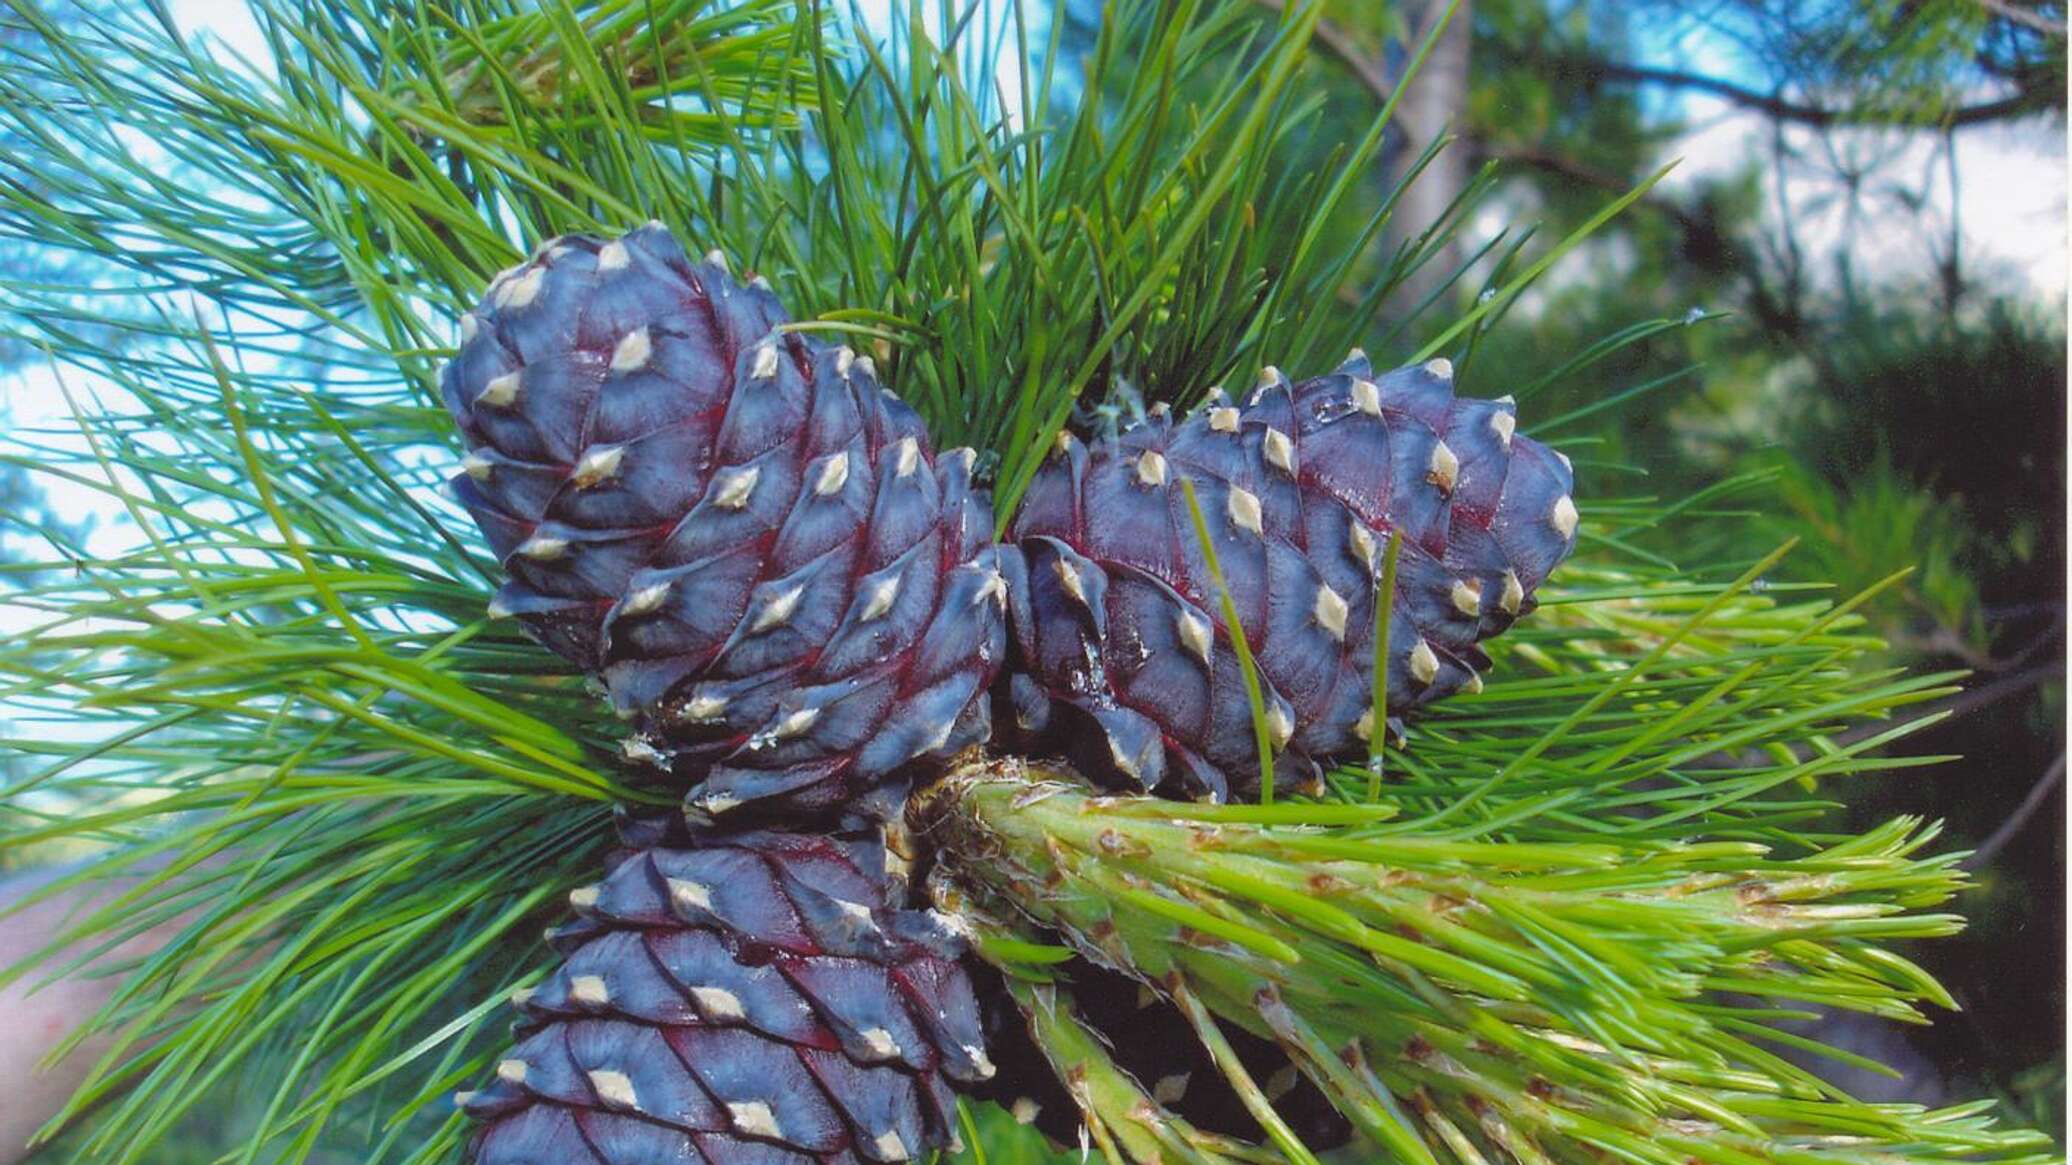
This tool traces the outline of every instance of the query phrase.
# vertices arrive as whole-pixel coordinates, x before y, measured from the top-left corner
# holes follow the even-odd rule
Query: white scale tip
[[[901,1053],[901,1049],[888,1030],[881,1028],[871,1028],[860,1033],[861,1041],[872,1058],[879,1060],[888,1060],[898,1057]]]
[[[598,251],[596,261],[596,271],[604,273],[612,272],[628,267],[630,260],[630,253],[624,243],[616,240],[605,243]]]
[[[479,319],[472,313],[464,313],[461,317],[459,323],[459,339],[461,344],[466,344],[475,338],[479,330]]]
[[[640,369],[648,363],[652,354],[652,341],[649,329],[642,327],[628,332],[616,343],[610,363],[611,371],[622,374]]]
[[[528,1066],[524,1061],[516,1059],[505,1059],[498,1064],[496,1074],[500,1079],[513,1084],[523,1084],[527,1078]]]
[[[849,379],[855,359],[855,354],[853,350],[845,345],[836,348],[834,355],[835,359],[835,368],[838,376],[845,380]]]
[[[533,266],[521,275],[504,283],[495,297],[498,308],[526,308],[536,300],[542,287],[545,271],[545,267]]]
[[[1354,379],[1351,390],[1351,400],[1356,410],[1369,415],[1379,417],[1382,411],[1379,388],[1375,382],[1364,379]]]
[[[1225,406],[1219,406],[1209,410],[1208,421],[1211,430],[1226,433],[1235,433],[1239,430],[1241,417],[1237,409]]]
[[[1164,456],[1155,450],[1145,450],[1137,460],[1136,471],[1139,482],[1146,486],[1160,486],[1166,483],[1168,465]]]
[[[823,464],[816,479],[814,488],[816,495],[824,497],[839,493],[848,481],[850,470],[850,456],[844,451],[832,455]]]
[[[903,1139],[896,1130],[887,1130],[877,1136],[873,1142],[873,1148],[877,1159],[886,1162],[902,1162],[911,1159],[911,1154]]]
[[[946,747],[950,738],[956,727],[956,719],[952,717],[943,721],[930,735],[914,755],[918,756],[937,754]]]
[[[567,554],[569,544],[567,540],[545,535],[533,535],[517,549],[520,555],[538,561],[551,561],[560,559]]]
[[[1354,518],[1349,527],[1349,547],[1356,558],[1371,570],[1376,566],[1379,546],[1373,534],[1361,520]]]
[[[1335,640],[1343,642],[1346,632],[1346,627],[1349,610],[1346,600],[1328,585],[1320,585],[1313,601],[1313,615],[1316,621]]]
[[[490,380],[476,398],[476,404],[485,406],[502,408],[510,406],[516,402],[521,390],[521,375],[517,372],[510,372],[496,377]]]
[[[621,753],[627,761],[637,764],[643,764],[662,769],[669,769],[669,758],[647,738],[637,735],[625,738],[621,744]]]
[[[1068,560],[1061,558],[1053,562],[1053,569],[1061,584],[1069,595],[1083,607],[1090,605],[1083,581],[1074,565]]]
[[[740,509],[746,506],[760,477],[760,467],[748,466],[721,472],[715,475],[712,497],[714,506],[725,509]]]
[[[1457,484],[1460,463],[1456,453],[1441,439],[1434,443],[1428,468],[1427,478],[1443,492],[1451,493]]]
[[[1503,577],[1503,587],[1500,597],[1500,604],[1507,613],[1515,615],[1520,611],[1524,594],[1521,581],[1514,570],[1506,570]]]
[[[780,719],[771,727],[770,734],[773,740],[783,740],[798,736],[810,729],[820,716],[820,709],[809,706],[794,710]]]
[[[598,1069],[587,1073],[592,1088],[603,1103],[616,1107],[637,1110],[639,1106],[637,1097],[630,1079],[626,1074],[613,1070]]]
[[[899,478],[903,479],[912,475],[918,466],[919,456],[918,443],[914,437],[902,437],[894,446],[894,459],[895,475]]]
[[[797,609],[803,594],[803,585],[792,587],[769,600],[759,612],[750,627],[751,633],[758,633],[788,622]]]
[[[1481,585],[1480,580],[1456,580],[1451,587],[1450,598],[1455,608],[1464,615],[1472,617],[1479,616],[1481,605],[1480,595]]]
[[[870,356],[861,355],[856,358],[854,366],[855,371],[867,378],[875,381],[877,377],[877,371],[874,360]]]
[[[1274,747],[1278,749],[1286,745],[1294,733],[1294,725],[1291,713],[1283,704],[1277,702],[1268,711],[1268,723]]]
[[[999,570],[985,569],[983,580],[973,599],[973,605],[978,605],[991,598],[1004,612],[1010,598],[1007,582],[1003,574]]]
[[[1556,500],[1550,514],[1550,520],[1557,532],[1564,538],[1574,537],[1579,521],[1579,515],[1571,497],[1564,495]]]
[[[1235,526],[1256,535],[1263,534],[1263,512],[1258,497],[1240,487],[1232,486],[1228,494],[1227,508],[1230,519]]]
[[[1263,451],[1269,463],[1291,476],[1295,475],[1294,448],[1292,442],[1286,433],[1272,427],[1267,427],[1263,443]]]
[[[666,582],[659,582],[635,589],[622,603],[620,614],[630,616],[637,616],[651,613],[661,608],[667,600],[670,590],[670,584]]]
[[[730,990],[714,986],[697,986],[690,989],[693,1000],[703,1014],[713,1022],[737,1022],[745,1019],[745,1009],[740,998]]]
[[[700,693],[693,696],[683,707],[682,716],[689,721],[702,722],[717,720],[725,713],[728,703],[726,698],[704,693]]]
[[[900,577],[895,575],[867,583],[864,607],[859,611],[859,622],[871,622],[883,616],[892,608],[901,587]]]
[[[681,909],[711,910],[712,902],[710,888],[702,884],[685,879],[667,878],[667,883],[673,903]]]
[[[1440,357],[1426,362],[1423,366],[1424,371],[1436,378],[1449,381],[1454,375],[1454,366],[1448,358]]]
[[[572,889],[567,897],[572,908],[583,910],[595,907],[600,897],[600,888],[595,885],[590,885]]]
[[[1516,416],[1508,411],[1497,411],[1491,415],[1489,423],[1491,428],[1505,448],[1509,448],[1514,436],[1516,424]]]
[[[706,262],[724,272],[731,272],[730,264],[724,253],[718,247],[706,252],[704,258]]]
[[[766,342],[756,348],[753,356],[750,374],[752,378],[760,380],[772,379],[778,374],[780,357],[774,344]]]
[[[601,976],[589,975],[573,976],[570,981],[569,994],[570,998],[577,1003],[594,1006],[604,1006],[610,1003],[610,993],[607,983]]]
[[[746,1135],[781,1140],[782,1134],[772,1108],[766,1102],[758,1101],[743,1102],[727,1102],[727,1108],[732,1122],[738,1131]]]
[[[1425,640],[1419,639],[1409,654],[1408,665],[1412,677],[1421,684],[1429,684],[1436,678],[1439,662],[1435,653]]]
[[[461,467],[467,476],[476,481],[488,481],[493,474],[493,461],[479,453],[471,452],[462,457]]]
[[[615,445],[593,448],[586,451],[578,461],[571,476],[573,484],[579,489],[590,488],[617,475],[625,455],[624,447]]]
[[[1282,379],[1282,372],[1274,365],[1265,365],[1260,369],[1256,384],[1257,388],[1262,389],[1271,387]]]
[[[1195,611],[1184,609],[1177,614],[1177,631],[1182,644],[1206,664],[1210,662],[1213,643],[1213,627],[1208,619]]]

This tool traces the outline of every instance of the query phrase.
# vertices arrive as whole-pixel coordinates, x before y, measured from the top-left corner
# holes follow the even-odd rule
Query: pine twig
[[[1984,868],[2025,827],[2041,807],[2063,782],[2067,758],[2061,753],[2033,785],[2017,807],[1976,850],[1960,863],[1960,867],[1968,871]]]

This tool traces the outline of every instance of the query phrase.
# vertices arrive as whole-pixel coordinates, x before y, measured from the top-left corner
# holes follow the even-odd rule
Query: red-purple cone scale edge
[[[510,576],[493,609],[519,618],[541,642],[602,680],[616,709],[636,724],[627,752],[685,790],[688,814],[778,820],[891,817],[911,776],[990,735],[987,690],[1004,656],[1006,587],[986,496],[973,490],[969,450],[936,456],[916,415],[877,384],[869,359],[776,329],[786,317],[765,284],[737,285],[716,255],[694,263],[659,224],[613,239],[561,238],[494,282],[483,304],[463,319],[461,344],[440,387],[470,449],[452,485]]]
[[[1390,621],[1387,710],[1399,717],[1480,682],[1490,658],[1477,646],[1531,609],[1536,588],[1573,549],[1578,521],[1570,464],[1559,453],[1516,433],[1515,403],[1454,397],[1449,364],[1441,359],[1377,376],[1358,352],[1332,374],[1292,385],[1271,367],[1242,405],[1221,396],[1183,422],[1157,412],[1116,439],[1090,447],[1065,436],[1027,490],[1010,530],[1026,564],[1026,583],[1014,589],[1015,660],[1011,663],[1003,744],[1063,750],[1083,773],[1110,785],[1216,798],[1251,795],[1259,784],[1256,733],[1242,673],[1180,481],[1192,479],[1237,616],[1259,668],[1275,750],[1311,774],[1323,759],[1365,752],[1372,731],[1373,605],[1384,548],[1392,530],[1403,538]]]

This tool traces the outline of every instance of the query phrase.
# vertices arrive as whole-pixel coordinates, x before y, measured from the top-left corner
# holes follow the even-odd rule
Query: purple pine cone
[[[750,832],[692,850],[644,849],[625,854],[604,881],[571,894],[579,919],[549,936],[566,960],[538,989],[520,995],[517,1040],[482,1091],[461,1094],[460,1105],[479,1124],[468,1153],[474,1165],[769,1164],[838,1165],[919,1160],[954,1140],[956,1087],[969,1087],[991,1076],[976,999],[960,963],[964,943],[933,913],[897,908],[904,888],[882,868],[882,842]]]
[[[777,328],[786,316],[765,283],[737,286],[717,255],[694,264],[658,223],[609,242],[564,237],[496,280],[478,310],[463,319],[461,347],[442,377],[442,393],[470,448],[453,486],[511,576],[492,608],[520,619],[543,643],[603,681],[617,710],[637,723],[628,751],[684,785],[692,815],[791,819],[834,812],[879,818],[893,811],[911,774],[989,736],[986,691],[1005,653],[1005,584],[988,499],[971,485],[969,450],[936,456],[916,415],[877,384],[870,360]]]
[[[1573,549],[1577,522],[1570,465],[1561,454],[1517,434],[1514,403],[1456,398],[1443,359],[1375,377],[1364,355],[1357,353],[1333,374],[1293,385],[1271,368],[1242,408],[1223,398],[1181,423],[1161,415],[1092,448],[1067,437],[1033,480],[1010,531],[1026,562],[1026,583],[1016,587],[1013,620],[1018,657],[1007,687],[1016,745],[1063,750],[1085,773],[1112,785],[1220,798],[1254,793],[1259,779],[1254,727],[1242,675],[1179,481],[1191,478],[1264,686],[1270,727],[1282,757],[1311,772],[1319,760],[1363,750],[1370,734],[1375,590],[1389,532],[1404,536],[1390,623],[1389,712],[1402,716],[1462,689],[1478,690],[1489,659],[1477,646],[1533,607],[1533,591]]]

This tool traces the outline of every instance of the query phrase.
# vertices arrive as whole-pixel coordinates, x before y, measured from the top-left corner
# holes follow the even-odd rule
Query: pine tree
[[[909,1160],[963,1138],[993,1161],[1026,1149],[1011,1115],[1116,1162],[2050,1160],[2048,1141],[1995,1126],[1984,1104],[1934,1111],[1861,1103],[1799,1065],[1803,1053],[1844,1058],[1774,1026],[1809,1005],[1906,1019],[1951,1002],[1894,944],[1951,933],[1961,879],[1933,827],[1902,818],[1857,837],[1820,832],[1820,782],[1890,768],[1874,750],[1913,728],[1909,706],[1950,692],[1953,675],[1901,675],[1857,665],[1877,647],[1853,612],[1816,591],[1770,581],[1784,550],[1755,561],[1673,565],[1661,552],[1688,529],[1731,518],[1706,503],[1730,491],[1665,501],[1619,494],[1579,442],[1574,497],[1554,476],[1533,485],[1532,570],[1486,564],[1475,619],[1527,614],[1505,602],[1505,568],[1540,582],[1537,609],[1486,644],[1482,690],[1433,701],[1394,737],[1376,727],[1427,667],[1378,619],[1365,742],[1330,737],[1316,781],[1272,793],[1277,751],[1314,717],[1236,646],[1281,632],[1242,618],[1260,592],[1218,562],[1212,519],[1265,529],[1268,514],[1189,476],[1169,503],[1203,558],[1200,609],[1245,675],[1259,802],[1103,793],[1058,758],[1001,748],[810,786],[740,830],[680,808],[686,777],[707,778],[698,735],[650,687],[628,687],[597,647],[658,580],[572,543],[635,512],[531,508],[521,487],[494,480],[545,466],[556,490],[589,488],[641,464],[528,422],[476,415],[518,404],[509,368],[473,377],[464,347],[505,324],[469,313],[546,292],[558,239],[602,265],[608,242],[650,220],[760,281],[793,320],[720,362],[744,380],[883,385],[989,491],[1001,535],[1086,415],[1224,408],[1210,386],[1336,368],[1362,342],[1383,368],[1444,361],[1476,396],[1471,353],[1484,328],[1636,190],[1560,241],[1499,256],[1472,306],[1416,335],[1376,332],[1375,307],[1445,247],[1374,247],[1394,197],[1366,200],[1393,101],[1330,166],[1291,172],[1279,163],[1318,115],[1306,92],[1316,5],[1116,4],[1080,60],[1020,5],[968,13],[915,3],[878,40],[863,23],[785,0],[251,0],[269,57],[253,64],[198,44],[157,14],[119,11],[64,26],[17,4],[0,45],[0,139],[21,143],[0,182],[0,231],[90,266],[78,285],[9,277],[7,327],[52,355],[78,420],[72,442],[17,440],[15,465],[99,491],[123,507],[139,540],[104,558],[58,555],[22,592],[33,632],[2,647],[12,747],[33,760],[1,793],[0,854],[76,839],[102,859],[45,892],[101,883],[109,894],[12,979],[62,973],[124,937],[175,921],[91,1030],[107,1051],[54,1128],[80,1160],[154,1161],[198,1113],[234,1111],[225,1161],[520,1160],[543,1143],[602,1161]],[[1425,629],[1444,614],[1392,519],[1362,587],[1408,598]],[[819,449],[796,505],[899,470],[903,419],[839,475]],[[1008,544],[974,595],[1010,608],[1034,589]],[[1419,444],[1418,486],[1451,494],[1466,463]],[[692,749],[661,778],[639,750]],[[1529,391],[1500,436],[1532,433]]]

